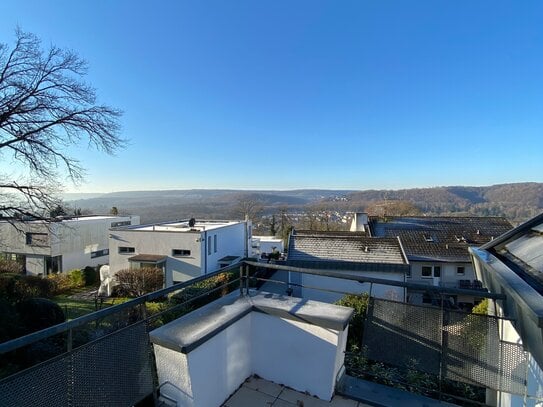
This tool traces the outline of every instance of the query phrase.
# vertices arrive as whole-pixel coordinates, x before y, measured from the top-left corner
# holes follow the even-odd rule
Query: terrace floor
[[[298,392],[284,386],[255,377],[250,377],[223,405],[223,407],[293,407],[291,406],[303,407],[369,407],[369,405],[337,395],[333,398],[331,402],[324,401],[309,395]]]

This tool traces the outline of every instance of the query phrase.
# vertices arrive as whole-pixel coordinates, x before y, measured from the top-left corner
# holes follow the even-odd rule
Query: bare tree
[[[245,220],[251,220],[255,223],[258,215],[262,212],[263,207],[260,200],[249,195],[245,196],[241,196],[238,200],[235,206],[234,211],[234,215]]]
[[[44,217],[59,203],[54,194],[61,189],[63,179],[78,183],[83,179],[84,171],[79,162],[68,154],[68,147],[84,142],[89,146],[110,154],[124,143],[119,134],[120,129],[118,121],[120,111],[105,105],[97,104],[95,90],[81,79],[87,74],[87,64],[76,53],[52,46],[44,50],[36,36],[17,29],[15,33],[16,39],[14,46],[10,48],[7,44],[0,44],[0,154],[4,173],[0,172],[0,215],[9,218],[25,216]],[[14,169],[14,173],[5,173],[8,164]]]

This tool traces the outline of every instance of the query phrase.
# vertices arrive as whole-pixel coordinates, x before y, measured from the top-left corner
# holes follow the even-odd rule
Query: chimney
[[[354,214],[354,216],[350,230],[352,232],[368,232],[369,230],[369,223],[368,214],[363,212],[358,212]]]

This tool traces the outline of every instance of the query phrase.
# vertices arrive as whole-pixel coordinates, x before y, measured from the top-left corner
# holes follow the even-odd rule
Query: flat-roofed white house
[[[139,224],[140,220],[139,216],[94,216],[64,217],[50,220],[16,221],[12,222],[0,221],[0,252],[4,258],[18,261],[25,269],[27,274],[31,275],[44,276],[53,273],[65,272],[73,269],[102,264],[107,264],[109,260],[109,229],[113,227]]]
[[[175,283],[185,281],[218,270],[222,267],[230,265],[247,256],[251,241],[251,223],[247,221],[238,221],[194,220],[189,220],[115,228],[110,231],[109,239],[110,261],[110,273],[115,274],[124,269],[148,267],[156,267],[164,269],[166,286],[170,286]]]

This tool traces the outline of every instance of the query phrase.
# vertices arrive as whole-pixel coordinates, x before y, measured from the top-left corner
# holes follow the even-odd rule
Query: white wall
[[[154,345],[159,383],[170,382],[176,386],[165,385],[161,390],[167,395],[177,400],[179,406],[210,407],[220,406],[230,394],[234,392],[246,378],[252,374],[251,369],[251,313],[228,327],[199,347],[187,354]]]
[[[207,231],[207,237],[211,236],[211,242],[213,247],[214,237],[213,236],[217,235],[217,252],[214,251],[214,246],[211,251],[211,255],[207,255],[207,273],[208,273],[218,270],[220,267],[218,260],[229,255],[244,257],[245,253],[246,244],[250,245],[250,237],[246,243],[245,238],[245,223],[238,223],[231,225],[225,226]]]
[[[306,274],[302,274],[302,282],[303,286],[300,297],[328,303],[334,303],[343,297],[346,294],[335,293],[313,289],[305,288],[305,286],[317,287],[344,292],[360,294],[361,293],[370,292],[370,283],[360,283],[357,281],[328,277]],[[397,287],[374,284],[371,290],[374,297],[400,301],[405,301],[404,287]],[[360,276],[404,282],[404,273],[382,272],[357,272]]]
[[[175,384],[162,386],[162,393],[177,400],[178,405],[200,407],[215,407],[220,405],[253,373],[267,380],[286,385],[300,392],[306,392],[325,400],[330,400],[333,395],[337,375],[343,364],[347,330],[340,331],[285,319],[253,311],[225,329],[186,355],[170,350],[158,345],[154,345],[159,383],[170,382]]]

